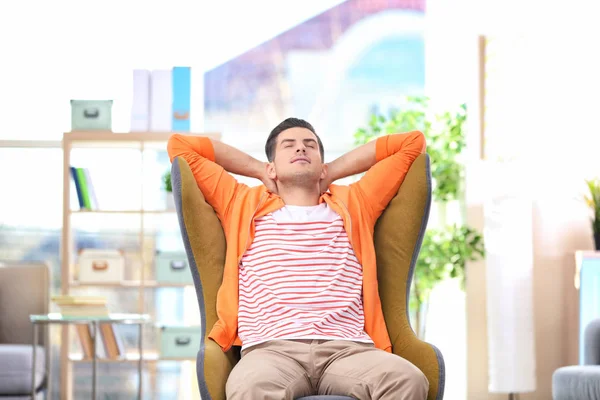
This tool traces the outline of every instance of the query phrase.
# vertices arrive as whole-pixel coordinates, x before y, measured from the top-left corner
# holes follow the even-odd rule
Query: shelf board
[[[35,149],[40,148],[54,148],[58,149],[62,148],[62,143],[58,140],[55,141],[51,140],[40,140],[30,139],[32,140],[24,139],[19,140],[0,140],[0,148],[31,148]]]
[[[187,358],[185,357],[181,357],[173,358],[167,357],[163,358],[156,352],[145,352],[143,358],[143,362],[177,361],[194,361],[197,359],[194,357]],[[117,359],[97,358],[97,361],[103,363],[112,363],[135,362],[139,362],[139,353],[135,352],[127,354],[123,357]],[[81,353],[73,353],[69,355],[69,361],[77,363],[85,363],[92,362],[92,358],[84,358]]]
[[[169,214],[176,213],[176,210],[145,210],[141,209],[139,210],[70,210],[71,214],[128,214]]]
[[[142,282],[138,280],[124,280],[124,281],[113,283],[95,282],[87,283],[89,282],[70,281],[70,286],[75,287],[115,287],[132,288],[136,288],[142,285]],[[193,283],[187,284],[180,283],[176,283],[158,282],[154,280],[147,280],[143,282],[144,287],[152,288],[173,287],[189,287],[193,286]]]
[[[172,132],[125,132],[121,133],[117,132],[96,130],[78,131],[65,132],[63,135],[63,141],[68,143],[73,148],[91,147],[110,148],[116,147],[123,148],[141,148],[142,144],[147,148],[166,149],[165,145],[171,135],[178,133],[193,136],[204,136],[216,139],[220,138],[220,133],[214,133]]]

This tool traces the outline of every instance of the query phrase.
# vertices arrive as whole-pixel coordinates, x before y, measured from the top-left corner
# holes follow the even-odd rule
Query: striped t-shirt
[[[244,348],[275,339],[312,339],[349,340],[373,343],[364,330],[364,318],[362,300],[362,268],[355,255],[344,228],[342,218],[325,204],[310,207],[288,206],[255,220],[255,239],[241,259],[239,270],[239,292],[238,333]]]

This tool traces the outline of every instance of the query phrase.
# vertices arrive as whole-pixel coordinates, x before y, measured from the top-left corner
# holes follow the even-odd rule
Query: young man
[[[226,351],[233,345],[242,345],[242,357],[229,376],[226,388],[227,399],[293,399],[313,394],[347,395],[361,400],[374,399],[426,399],[429,383],[419,369],[406,360],[391,353],[391,347],[379,299],[373,233],[376,221],[398,190],[415,158],[425,150],[425,138],[420,131],[384,136],[355,149],[329,164],[324,163],[324,148],[310,123],[290,117],[273,129],[266,143],[267,164],[219,141],[176,134],[169,139],[168,148],[170,158],[183,157],[188,163],[205,198],[214,209],[223,226],[227,241],[226,265],[217,301],[218,321],[208,335]],[[227,172],[260,179],[264,185],[249,187],[239,183]],[[332,185],[336,180],[366,171],[365,175],[357,182],[348,186]]]

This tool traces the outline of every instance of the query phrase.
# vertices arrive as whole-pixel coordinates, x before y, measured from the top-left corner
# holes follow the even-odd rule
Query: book
[[[102,317],[110,315],[107,306],[86,305],[64,305],[60,307],[60,312],[62,316],[69,317]]]
[[[90,325],[84,324],[77,324],[76,329],[77,333],[80,340],[80,343],[84,357],[84,358],[91,359],[93,356],[93,342]]]
[[[77,175],[77,169],[71,165],[70,169],[72,178],[75,185],[78,201],[80,209],[84,209],[85,208],[85,204],[83,199],[83,195],[80,181]]]
[[[88,168],[84,168],[71,166],[70,169],[73,180],[74,181],[79,205],[81,210],[95,210],[99,209],[98,201],[95,190],[93,186],[90,172]]]
[[[60,306],[65,305],[105,305],[107,301],[105,296],[88,296],[82,295],[78,296],[70,295],[55,295],[57,296],[52,296],[51,300],[56,304]]]
[[[124,352],[123,345],[119,336],[116,332],[115,325],[108,323],[101,323],[99,330],[100,330],[105,351],[106,357],[110,359],[118,359]]]

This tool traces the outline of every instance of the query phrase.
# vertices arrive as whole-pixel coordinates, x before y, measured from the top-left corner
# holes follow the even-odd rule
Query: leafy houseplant
[[[591,180],[585,180],[589,191],[588,195],[585,196],[585,200],[587,204],[591,209],[593,216],[591,220],[593,233],[594,234],[595,248],[596,250],[600,250],[600,179],[596,178]]]
[[[163,188],[166,192],[171,193],[172,193],[171,173],[169,169],[168,171],[165,172],[162,177]]]
[[[377,113],[372,114],[367,127],[359,129],[354,136],[356,145],[361,145],[377,137],[388,134],[416,130],[422,131],[426,138],[433,184],[432,197],[440,208],[441,228],[426,230],[415,270],[410,299],[410,309],[416,333],[419,337],[424,338],[425,332],[425,317],[429,296],[432,289],[443,280],[451,278],[459,279],[463,288],[465,284],[465,267],[467,261],[474,261],[485,256],[483,236],[475,230],[465,225],[447,225],[445,216],[446,204],[451,201],[461,200],[463,194],[464,168],[458,159],[465,146],[465,138],[463,126],[466,120],[466,108],[463,104],[457,111],[432,115],[428,107],[428,99],[424,97],[407,97],[405,106],[401,109],[391,109],[387,117]]]
[[[175,210],[175,204],[173,195],[172,191],[171,172],[172,171],[168,170],[162,175],[162,185],[163,193],[165,197],[165,205],[167,210]]]

